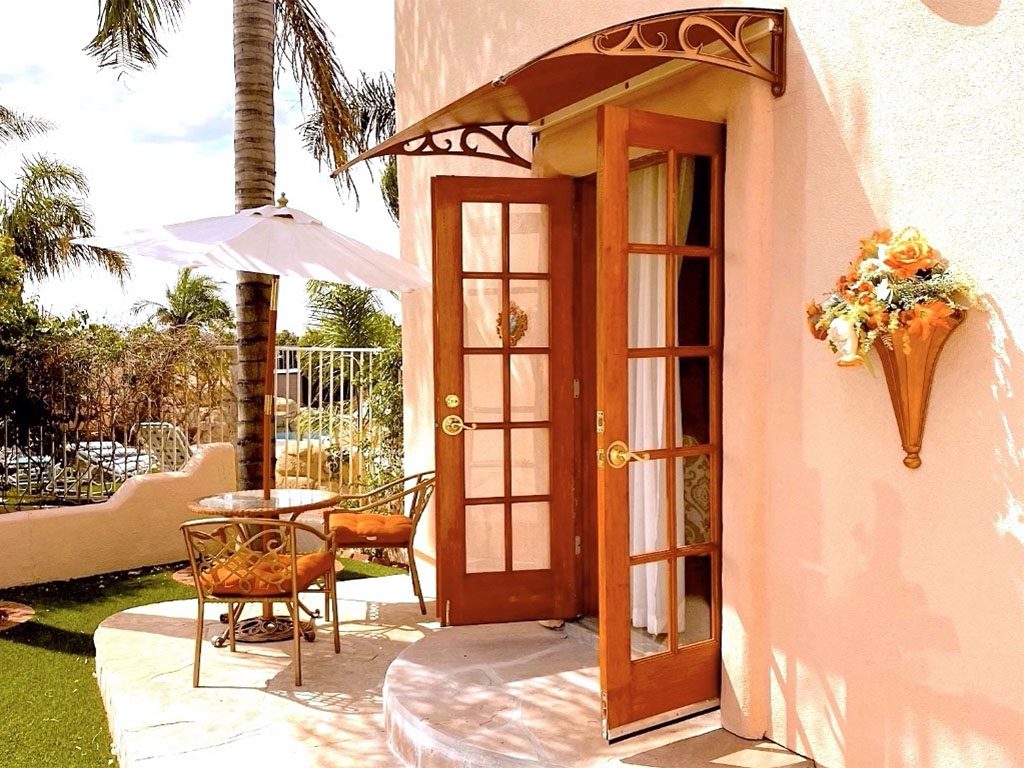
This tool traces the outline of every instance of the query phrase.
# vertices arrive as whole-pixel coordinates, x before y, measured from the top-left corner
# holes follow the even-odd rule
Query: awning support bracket
[[[642,20],[597,34],[592,38],[595,51],[607,55],[630,56],[654,56],[695,61],[723,67],[771,82],[773,95],[780,97],[785,91],[785,40],[786,26],[785,11],[752,11],[737,15],[731,29],[716,19],[716,15],[724,15],[716,10],[701,13],[679,15],[673,41],[664,30],[665,16]],[[771,24],[771,61],[769,67],[762,65],[750,51],[744,37],[746,26],[768,19]],[[707,42],[691,43],[691,30],[710,33],[729,55],[704,53]],[[656,25],[658,30],[651,32],[646,29]],[[608,42],[619,37],[616,43]],[[620,38],[624,29],[627,33]]]
[[[531,168],[531,161],[517,152],[513,148],[509,139],[512,129],[523,124],[519,123],[494,123],[492,124],[464,125],[436,131],[429,131],[406,142],[399,148],[393,149],[391,153],[414,156],[437,155],[459,155],[503,161],[525,168]]]

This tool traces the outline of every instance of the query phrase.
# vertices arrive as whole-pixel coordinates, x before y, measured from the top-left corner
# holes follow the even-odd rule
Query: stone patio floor
[[[203,645],[200,688],[191,688],[195,601],[179,601],[139,607],[108,618],[95,633],[97,675],[121,767],[200,767],[275,762],[298,766],[404,766],[600,766],[777,768],[814,765],[770,742],[742,740],[720,729],[716,711],[608,745],[601,737],[595,649],[582,631],[552,631],[533,623],[440,629],[429,604],[427,618],[420,615],[406,575],[340,583],[342,653],[335,656],[328,627],[321,622],[316,642],[302,644],[303,686],[294,687],[289,643],[239,644],[237,653]],[[219,632],[221,605],[210,605],[207,613],[206,638]],[[388,749],[388,737],[403,760]]]

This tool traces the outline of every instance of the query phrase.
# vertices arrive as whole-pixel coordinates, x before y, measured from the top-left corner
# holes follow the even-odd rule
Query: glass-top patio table
[[[271,489],[269,499],[265,499],[262,490],[239,491],[217,494],[197,499],[189,504],[190,512],[199,516],[272,518],[336,506],[342,498],[335,492],[316,489]],[[272,601],[266,601],[261,616],[242,620],[236,615],[235,635],[238,642],[270,642],[290,639],[293,635],[293,624],[290,616],[274,616]],[[211,639],[214,646],[221,647],[228,641],[225,633]],[[314,636],[312,629],[303,627],[303,633],[307,640]],[[315,619],[319,612],[306,611]],[[226,623],[228,618],[225,613],[220,620]]]

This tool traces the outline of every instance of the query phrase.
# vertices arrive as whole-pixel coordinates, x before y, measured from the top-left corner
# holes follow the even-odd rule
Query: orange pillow
[[[412,521],[404,515],[386,515],[367,513],[363,514],[347,513],[335,513],[329,517],[329,529],[333,531],[336,545],[343,546],[379,547],[383,546],[408,544],[412,530]]]
[[[249,554],[240,562],[216,566],[213,570],[200,574],[200,582],[204,593],[217,597],[265,597],[291,595],[291,555],[281,555],[260,558],[254,565],[255,555]],[[304,590],[333,567],[331,552],[326,551],[297,556],[296,561],[297,590]]]

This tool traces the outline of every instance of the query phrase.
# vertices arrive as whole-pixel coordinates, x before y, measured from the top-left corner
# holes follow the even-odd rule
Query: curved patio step
[[[617,765],[653,749],[667,748],[687,738],[715,732],[735,741],[722,755],[751,744],[720,731],[717,711],[609,745],[601,736],[600,697],[596,647],[587,634],[569,625],[569,631],[547,629],[534,622],[449,628],[426,636],[403,651],[389,667],[383,693],[386,734],[390,748],[406,765],[415,768],[480,768]]]

